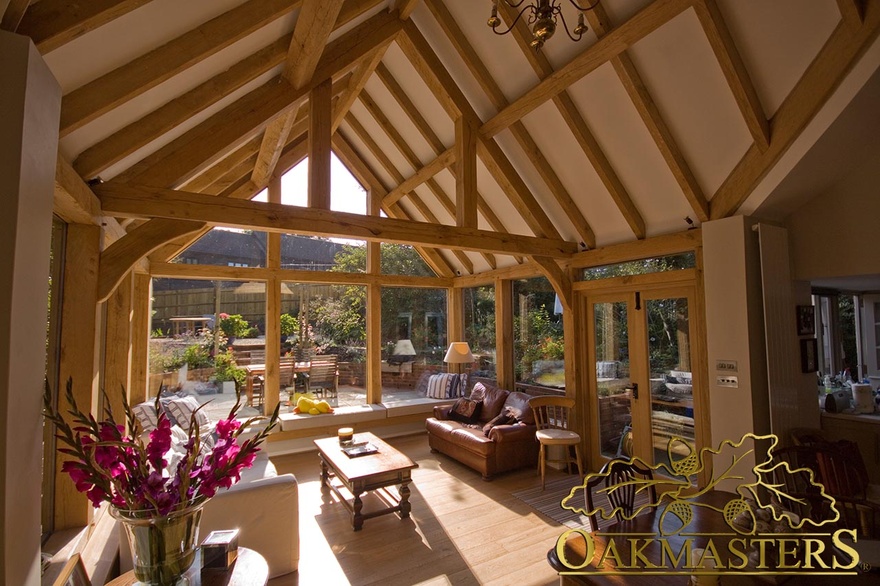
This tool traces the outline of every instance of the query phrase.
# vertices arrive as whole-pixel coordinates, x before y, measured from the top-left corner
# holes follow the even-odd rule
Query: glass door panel
[[[651,392],[651,428],[654,464],[669,463],[668,449],[670,440],[677,437],[695,445],[694,420],[693,381],[691,362],[691,340],[688,297],[666,297],[645,300],[645,310],[649,372]],[[673,454],[678,458],[687,456],[691,451],[679,442],[672,442]]]
[[[596,366],[596,386],[598,398],[598,415],[600,452],[603,457],[611,458],[621,455],[629,456],[632,452],[632,402],[630,397],[629,340],[628,305],[626,301],[594,302],[592,308],[594,331],[594,359]]]

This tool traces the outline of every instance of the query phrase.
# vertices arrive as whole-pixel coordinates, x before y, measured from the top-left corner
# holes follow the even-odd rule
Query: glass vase
[[[144,584],[163,586],[171,586],[177,583],[179,578],[184,575],[194,562],[198,541],[200,520],[204,502],[184,506],[163,516],[147,517],[144,511],[131,511],[110,507],[111,514],[122,523],[128,538],[131,551],[135,577]]]

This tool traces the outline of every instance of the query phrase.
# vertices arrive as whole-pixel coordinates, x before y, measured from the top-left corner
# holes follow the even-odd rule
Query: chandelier
[[[556,33],[558,15],[568,36],[574,41],[579,41],[588,29],[584,22],[584,12],[594,9],[599,4],[599,0],[595,0],[584,8],[574,0],[566,0],[579,11],[578,23],[574,30],[570,31],[558,0],[534,0],[521,9],[508,29],[501,31],[497,30],[501,23],[497,15],[497,5],[499,0],[493,0],[491,15],[487,22],[495,34],[502,35],[509,33],[526,12],[529,12],[528,20],[533,37],[530,46],[537,51]],[[501,0],[513,9],[517,9],[524,4],[526,0]]]

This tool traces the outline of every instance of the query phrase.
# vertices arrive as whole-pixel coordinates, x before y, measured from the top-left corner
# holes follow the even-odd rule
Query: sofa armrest
[[[451,409],[451,405],[438,405],[433,407],[433,414],[436,419],[443,420],[449,420],[449,413]]]
[[[239,528],[239,544],[259,552],[268,561],[270,578],[297,571],[299,558],[299,531],[298,486],[296,478],[290,474],[239,483],[224,491],[219,492],[204,505],[199,535],[205,537],[213,530]]]
[[[497,443],[504,443],[528,441],[535,441],[536,426],[532,425],[513,424],[511,425],[499,425],[492,428],[488,437]]]

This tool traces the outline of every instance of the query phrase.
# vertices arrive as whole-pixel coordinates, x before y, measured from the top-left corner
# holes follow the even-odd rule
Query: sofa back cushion
[[[520,392],[511,392],[508,395],[502,408],[508,409],[516,416],[517,420],[529,425],[535,424],[534,414],[529,404],[530,395]]]
[[[479,418],[479,423],[485,423],[489,421],[499,414],[506,401],[507,397],[510,393],[506,390],[483,386],[480,382],[474,387],[471,398],[476,399],[482,396],[482,407],[480,411]]]

